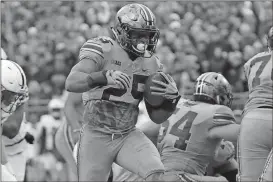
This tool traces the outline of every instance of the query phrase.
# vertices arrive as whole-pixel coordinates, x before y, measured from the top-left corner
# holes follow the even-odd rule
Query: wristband
[[[87,82],[89,87],[92,88],[96,87],[97,86],[106,86],[107,84],[106,72],[108,71],[105,70],[103,71],[95,72],[88,75],[87,78]]]

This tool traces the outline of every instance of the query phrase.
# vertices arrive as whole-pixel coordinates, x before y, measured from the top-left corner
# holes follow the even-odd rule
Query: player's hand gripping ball
[[[165,100],[169,100],[172,101],[180,97],[177,87],[175,82],[171,76],[162,72],[157,72],[149,76],[145,85],[144,96],[145,99],[151,106],[156,107],[162,105],[162,104]]]
[[[223,140],[218,148],[214,157],[214,160],[218,162],[223,162],[227,161],[232,158],[234,157],[235,153],[235,148],[232,142],[226,141]]]
[[[106,75],[104,76],[106,76],[108,85],[116,85],[121,89],[126,89],[126,91],[129,87],[130,83],[130,79],[128,75],[127,74],[120,71],[111,70],[107,70],[109,71],[106,71]]]

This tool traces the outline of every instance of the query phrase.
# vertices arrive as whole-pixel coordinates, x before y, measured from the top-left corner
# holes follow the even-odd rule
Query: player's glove
[[[159,73],[164,77],[167,82],[168,83],[165,83],[161,81],[156,80],[152,80],[152,82],[159,85],[159,87],[151,86],[151,94],[156,95],[160,95],[164,97],[169,100],[174,100],[180,97],[176,84],[172,77],[168,74],[166,74],[162,72]]]
[[[226,141],[223,140],[218,148],[218,149],[214,158],[215,161],[219,162],[223,162],[227,161],[233,157],[235,156],[235,148],[232,142]]]
[[[116,85],[121,89],[125,89],[129,88],[130,83],[130,79],[128,75],[127,74],[120,71],[111,70],[107,70],[105,73],[105,75],[107,79],[107,84],[110,85]]]
[[[25,139],[29,144],[33,144],[35,139],[33,135],[28,132],[27,132],[24,138],[25,138]]]

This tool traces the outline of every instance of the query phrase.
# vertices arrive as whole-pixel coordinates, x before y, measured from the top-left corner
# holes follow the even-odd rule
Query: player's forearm
[[[64,110],[66,118],[67,121],[72,128],[73,130],[78,129],[82,126],[80,126],[80,121],[81,117],[78,113],[74,107],[74,105],[70,104],[66,104]]]
[[[236,124],[232,124],[228,125],[215,127],[209,130],[209,134],[210,138],[218,138],[233,142],[236,142],[239,134],[240,129],[240,125]]]
[[[89,74],[82,72],[78,72],[71,72],[68,77],[65,84],[66,88],[67,91],[71,92],[80,93],[85,92],[97,86],[103,86],[107,85],[106,71],[102,71],[94,72]]]
[[[65,85],[66,90],[70,92],[81,93],[85,92],[89,90],[90,90],[90,88],[89,84],[87,80],[89,76],[89,74],[82,72],[71,72],[68,76],[66,80]]]
[[[15,137],[18,133],[19,131],[24,118],[24,105],[20,105],[15,112],[11,115],[9,117],[5,123],[4,122],[2,128],[3,126],[2,135],[3,135],[11,139]]]

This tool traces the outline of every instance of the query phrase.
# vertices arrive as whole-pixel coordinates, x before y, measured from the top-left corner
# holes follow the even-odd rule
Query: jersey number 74
[[[172,126],[170,130],[169,134],[173,135],[179,138],[179,139],[175,141],[174,147],[179,149],[185,151],[187,146],[187,141],[190,139],[191,135],[190,130],[193,123],[198,114],[197,113],[192,111],[188,111],[185,115]],[[168,131],[169,124],[169,120],[168,120],[162,124],[162,127],[164,127],[164,131]],[[183,129],[178,128],[185,122],[186,122],[183,128]],[[163,140],[167,132],[164,132],[162,138]],[[179,108],[178,110],[175,112],[178,112]]]

